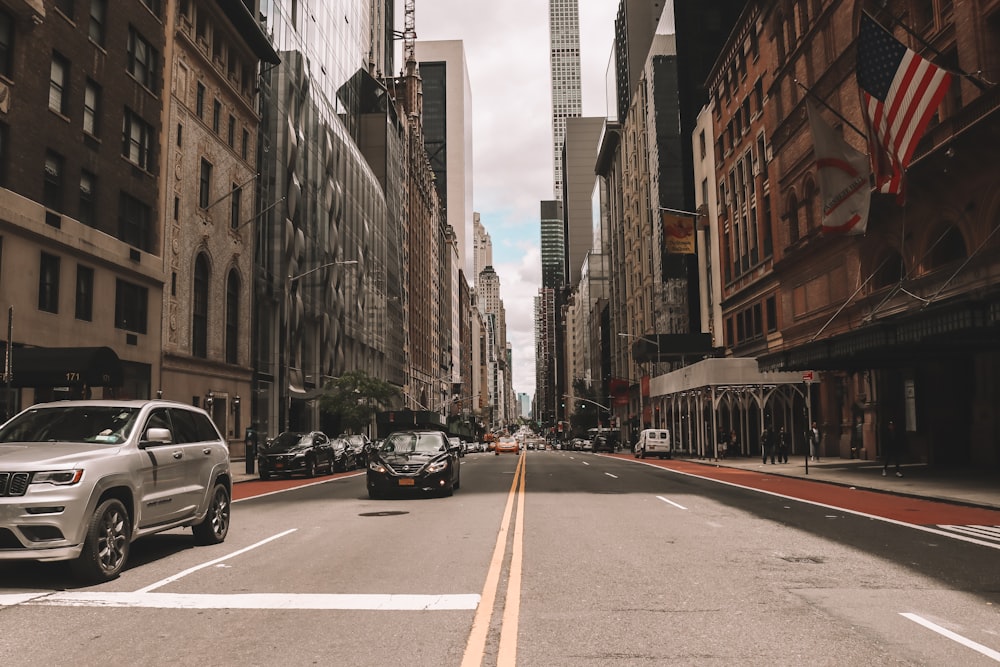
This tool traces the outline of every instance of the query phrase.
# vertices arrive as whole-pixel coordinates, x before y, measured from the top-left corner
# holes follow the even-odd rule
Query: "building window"
[[[154,131],[151,125],[130,109],[126,107],[123,116],[123,142],[122,155],[135,165],[149,172],[153,172],[153,135]]]
[[[106,27],[107,0],[91,0],[89,23],[89,38],[97,44],[103,46],[105,41]]]
[[[92,321],[93,315],[94,275],[94,269],[79,265],[77,266],[76,287],[76,294],[75,315],[76,319],[86,321]]]
[[[207,358],[209,275],[208,260],[204,254],[198,254],[195,264],[193,287],[192,328],[192,337],[191,348],[193,357]]]
[[[80,178],[79,195],[78,220],[82,223],[91,227],[95,226],[96,176],[92,173],[82,169]]]
[[[241,156],[243,160],[248,160],[249,150],[250,135],[248,130],[244,129],[242,133],[241,150]]]
[[[216,98],[213,102],[213,118],[212,123],[213,131],[218,135],[220,131],[221,113],[221,102]]]
[[[177,147],[181,147],[183,142],[183,125],[179,123],[177,124],[176,143]]]
[[[60,258],[43,252],[40,259],[38,298],[38,309],[45,312],[58,313]]]
[[[8,157],[8,137],[9,133],[8,126],[4,123],[0,122],[0,185],[6,185],[6,177]]]
[[[146,6],[155,16],[160,17],[160,12],[161,4],[160,0],[141,0],[142,4]]]
[[[148,289],[117,278],[116,283],[115,312],[115,328],[137,333],[145,334],[147,330]]]
[[[93,136],[98,136],[98,122],[100,111],[100,88],[97,83],[92,80],[87,79],[85,86],[84,97],[83,122],[83,131]]]
[[[199,206],[203,209],[207,209],[210,202],[210,191],[212,171],[212,165],[202,157],[200,171],[199,194]]]
[[[55,211],[62,212],[62,195],[63,185],[62,181],[63,163],[63,157],[53,152],[49,151],[46,155],[44,167],[44,176],[43,203],[46,207]]]
[[[776,299],[773,295],[765,300],[766,329],[769,334],[777,331],[777,322]]]
[[[228,144],[230,148],[235,148],[235,140],[236,120],[233,115],[229,115],[228,120],[228,131],[227,138]]]
[[[240,282],[237,271],[234,269],[230,271],[227,282],[226,303],[225,359],[227,363],[234,364],[238,363],[239,304]]]
[[[66,116],[66,102],[68,95],[69,62],[64,57],[57,53],[53,53],[50,69],[49,106],[51,110]]]
[[[927,264],[928,269],[938,268],[967,257],[967,251],[965,242],[960,230],[951,224],[941,232],[934,236],[935,242],[929,253]]]
[[[120,196],[119,209],[119,221],[118,238],[122,241],[142,250],[148,251],[151,238],[151,208],[141,201],[122,191]]]
[[[150,89],[156,89],[158,53],[145,38],[140,35],[133,26],[129,26],[128,39],[128,71],[140,84]]]
[[[239,185],[234,184],[232,188],[231,199],[231,229],[236,230],[240,227],[241,199],[242,191]]]
[[[11,73],[14,30],[14,21],[11,15],[5,11],[0,10],[0,74],[10,77]]]
[[[196,102],[196,113],[199,118],[204,119],[204,106],[206,90],[205,86],[200,81],[197,85]]]

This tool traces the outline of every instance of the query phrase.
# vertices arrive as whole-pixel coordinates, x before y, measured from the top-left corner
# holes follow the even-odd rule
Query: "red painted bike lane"
[[[976,507],[852,487],[821,481],[816,481],[722,466],[713,466],[677,460],[647,460],[641,463],[667,468],[688,475],[727,483],[742,487],[759,490],[792,498],[844,509],[915,525],[928,526],[947,524],[1000,526],[1000,510]]]

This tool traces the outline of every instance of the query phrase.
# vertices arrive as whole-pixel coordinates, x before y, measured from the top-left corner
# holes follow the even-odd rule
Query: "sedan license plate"
[[[275,468],[280,469],[284,467],[284,464],[280,462],[276,462],[275,464]]]
[[[397,483],[401,486],[414,486],[415,482],[413,478],[400,478]]]

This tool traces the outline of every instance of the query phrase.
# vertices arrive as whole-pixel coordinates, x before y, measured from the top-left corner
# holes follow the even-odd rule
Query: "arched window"
[[[789,234],[789,245],[796,243],[799,239],[799,222],[798,217],[799,213],[798,209],[799,207],[797,199],[794,194],[789,197],[787,215]]]
[[[225,359],[227,363],[234,364],[238,363],[239,306],[240,280],[236,269],[232,269],[227,280],[226,299],[225,346]]]
[[[194,274],[192,310],[192,329],[191,350],[194,357],[207,358],[208,318],[209,278],[209,265],[207,257],[203,253],[198,255],[195,264]]]
[[[896,250],[890,250],[877,265],[876,272],[872,280],[872,288],[876,290],[885,287],[899,283],[904,274],[903,261],[901,256]]]
[[[966,246],[961,233],[955,226],[951,225],[946,228],[940,228],[931,238],[934,245],[930,251],[926,265],[928,269],[934,269],[958,260],[966,258],[967,254]]]
[[[806,183],[804,191],[804,200],[803,204],[805,216],[806,230],[812,230],[817,223],[815,212],[817,205],[817,190],[814,182],[810,179]]]

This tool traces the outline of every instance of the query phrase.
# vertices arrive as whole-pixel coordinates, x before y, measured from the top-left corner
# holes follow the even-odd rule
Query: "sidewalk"
[[[1000,473],[968,468],[938,468],[918,463],[901,465],[902,477],[896,477],[894,467],[890,467],[887,476],[882,477],[882,462],[868,460],[831,458],[808,462],[808,472],[804,457],[789,458],[788,464],[762,464],[760,457],[740,457],[718,460],[694,458],[682,455],[675,458],[704,465],[732,467],[774,475],[781,475],[901,495],[932,499],[990,508],[1000,509]]]

